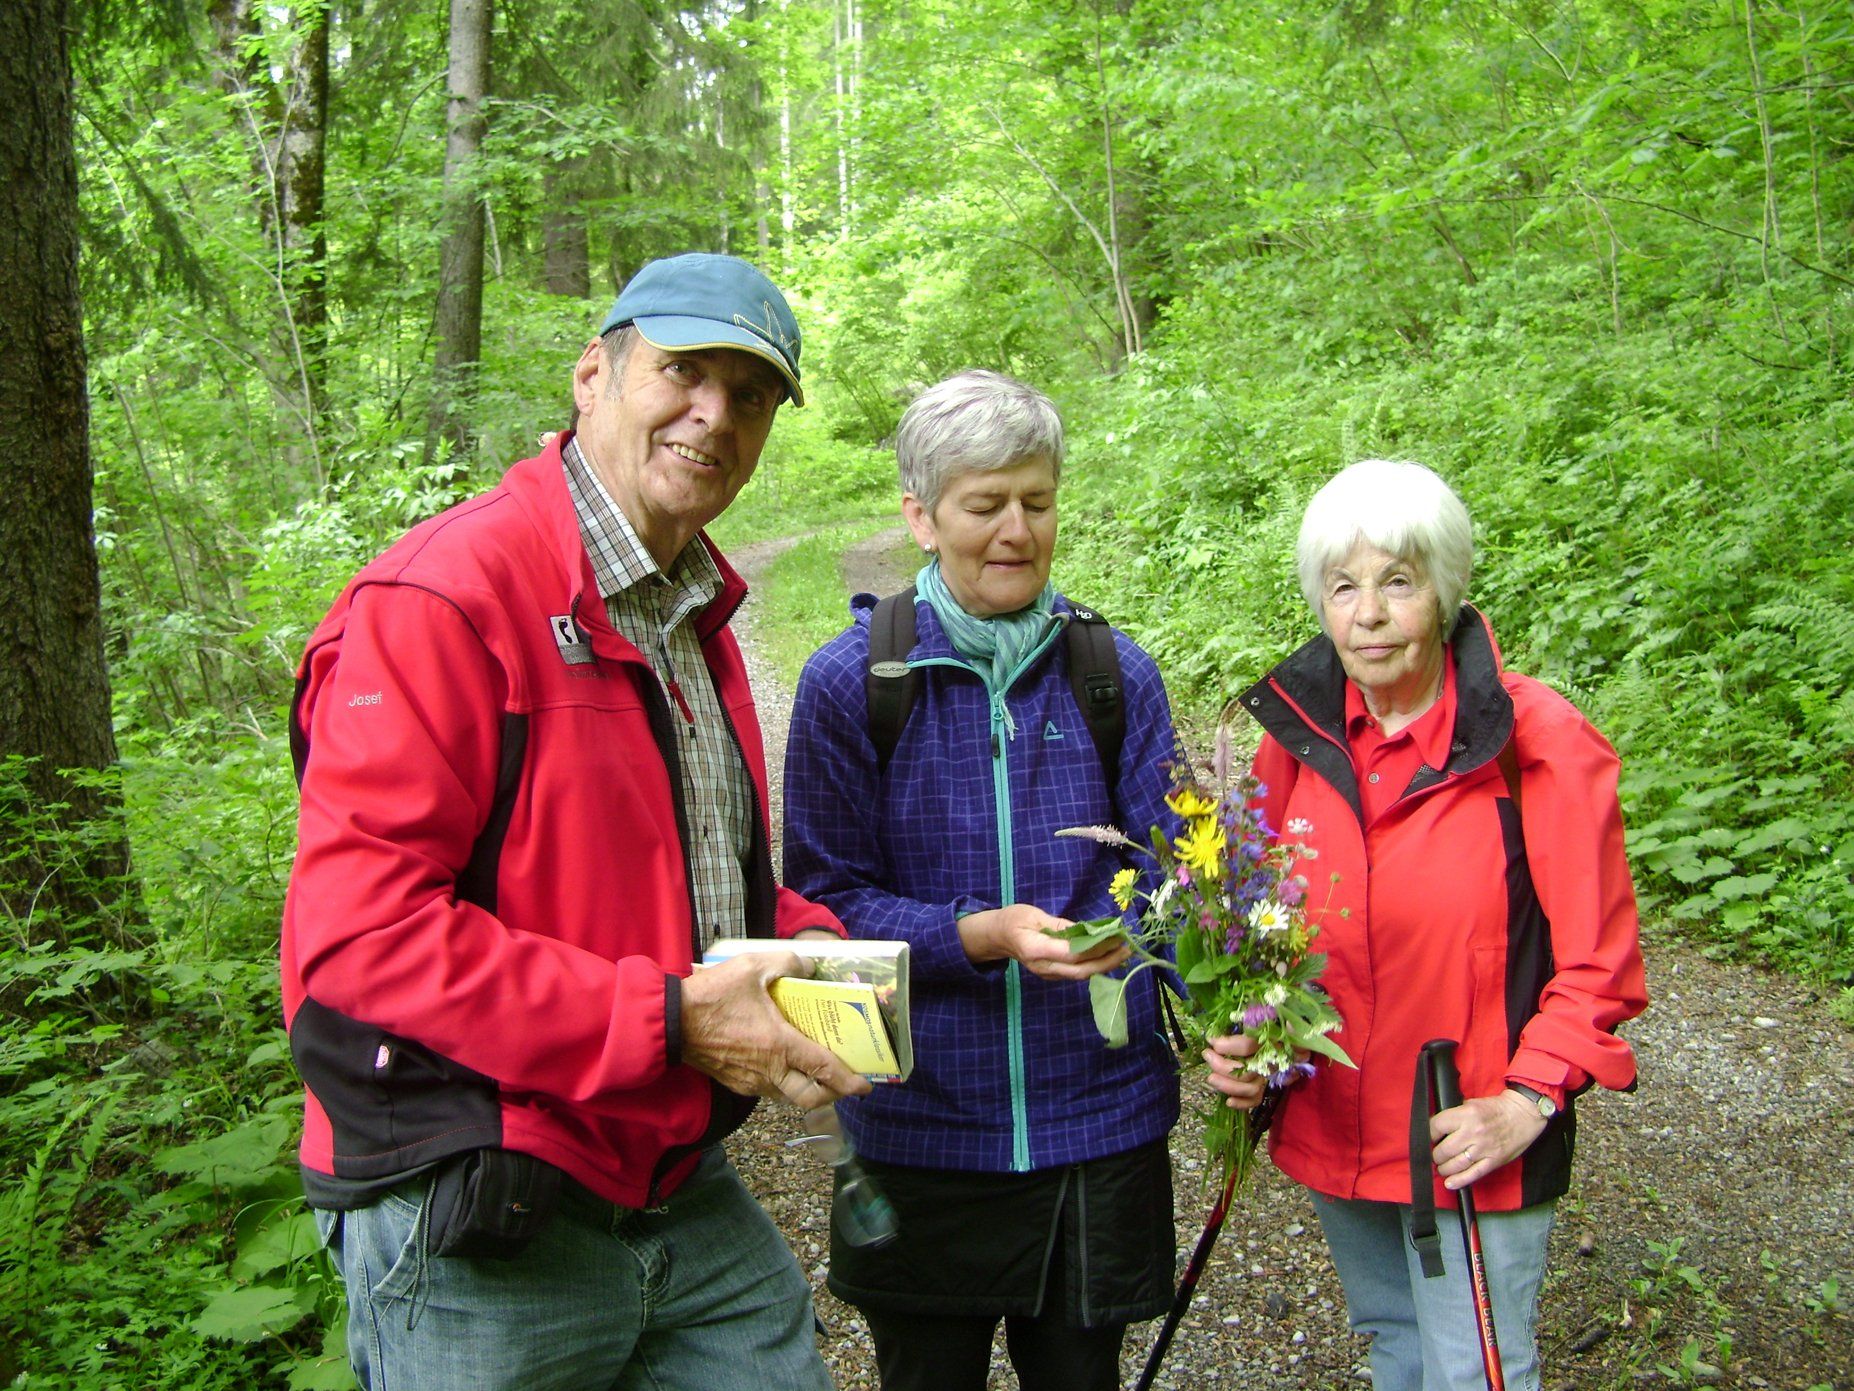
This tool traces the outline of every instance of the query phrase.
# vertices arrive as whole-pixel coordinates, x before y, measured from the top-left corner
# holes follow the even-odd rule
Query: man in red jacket
[[[619,1386],[827,1388],[803,1274],[719,1147],[761,1094],[816,1108],[868,1085],[781,1019],[766,990],[773,977],[804,970],[792,953],[753,954],[696,974],[692,966],[714,936],[842,932],[836,918],[772,881],[763,748],[740,653],[727,625],[746,588],[702,532],[750,479],[780,403],[801,404],[798,328],[781,294],[758,270],[729,256],[689,255],[651,263],[634,276],[572,370],[576,428],[510,469],[498,487],[418,526],[352,580],[313,636],[300,669],[291,730],[301,792],[299,843],[281,935],[284,1016],[307,1091],[301,1159],[306,1193],[349,1289],[349,1358],[368,1391]]]

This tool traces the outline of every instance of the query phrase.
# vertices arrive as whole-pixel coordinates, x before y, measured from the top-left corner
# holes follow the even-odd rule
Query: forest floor
[[[1559,1207],[1538,1327],[1547,1391],[1657,1384],[1854,1391],[1854,1042],[1829,1014],[1826,993],[1788,976],[1708,959],[1692,947],[1653,930],[1645,938],[1651,1007],[1622,1031],[1637,1051],[1641,1083],[1633,1094],[1593,1092],[1579,1102],[1579,1149],[1572,1191]],[[1304,1193],[1264,1162],[1232,1213],[1155,1386],[1194,1391],[1366,1387],[1365,1342],[1347,1329],[1339,1284]],[[790,1240],[816,1291],[826,1357],[841,1389],[877,1387],[872,1347],[861,1317],[827,1292],[829,1174],[821,1163],[787,1143],[802,1132],[792,1108],[764,1104],[730,1147],[739,1170]],[[1193,1099],[1202,1093],[1194,1070],[1185,1071],[1186,1118],[1172,1137],[1181,1267],[1209,1206]],[[845,592],[892,593],[910,582],[916,559],[899,527],[848,549],[842,564]],[[751,598],[738,621],[765,732],[778,829],[778,791],[792,693],[755,652]],[[1123,1384],[1133,1385],[1158,1326],[1155,1321],[1130,1330],[1123,1362]],[[734,559],[749,579],[791,541],[745,547]],[[1000,1343],[994,1350],[992,1388],[1015,1386]]]

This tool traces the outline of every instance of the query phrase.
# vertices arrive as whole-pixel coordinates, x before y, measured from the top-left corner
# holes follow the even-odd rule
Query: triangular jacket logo
[[[1065,738],[1064,733],[1051,721],[1047,721],[1043,736],[1046,741],[1053,740],[1060,740]]]

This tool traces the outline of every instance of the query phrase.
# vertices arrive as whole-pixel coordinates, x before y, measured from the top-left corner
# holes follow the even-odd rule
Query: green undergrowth
[[[293,1154],[301,1104],[277,1009],[276,927],[290,852],[291,785],[282,741],[243,736],[208,720],[165,741],[126,748],[119,787],[140,890],[115,931],[52,921],[39,909],[5,919],[0,964],[0,1385],[68,1391],[346,1387],[352,1384],[338,1332],[339,1291],[303,1207]],[[0,765],[0,801],[18,801],[26,768],[15,759]],[[48,826],[40,847],[55,853],[62,832]]]
[[[1845,679],[1854,666],[1854,414],[1836,371],[1762,372],[1713,339],[1656,331],[1594,338],[1538,334],[1519,364],[1502,329],[1512,306],[1495,286],[1425,357],[1363,357],[1343,372],[1306,370],[1292,355],[1227,354],[1211,346],[1210,323],[1244,318],[1238,305],[1205,301],[1203,319],[1180,317],[1180,337],[1076,409],[1057,572],[1153,651],[1185,716],[1202,721],[1318,629],[1292,576],[1297,521],[1311,491],[1345,463],[1363,457],[1415,458],[1436,467],[1462,493],[1476,524],[1478,562],[1469,597],[1490,615],[1509,666],[1546,681],[1579,705],[1620,750],[1629,845],[1642,904],[1713,954],[1764,960],[1841,989],[1840,1017],[1854,1016],[1854,701]]]

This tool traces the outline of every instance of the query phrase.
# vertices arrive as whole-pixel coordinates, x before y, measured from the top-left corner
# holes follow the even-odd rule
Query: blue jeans
[[[1369,1338],[1373,1391],[1484,1391],[1485,1382],[1475,1310],[1458,1215],[1451,1210],[1437,1210],[1445,1275],[1427,1280],[1409,1240],[1409,1204],[1333,1199],[1313,1192],[1312,1200],[1345,1292],[1349,1325]],[[1480,1213],[1478,1223],[1502,1366],[1508,1391],[1537,1391],[1541,1378],[1535,1338],[1536,1310],[1556,1203],[1549,1202],[1518,1212]]]
[[[662,1209],[645,1212],[617,1208],[568,1183],[556,1211],[525,1252],[510,1261],[430,1256],[425,1212],[430,1181],[411,1180],[364,1209],[317,1214],[349,1293],[349,1357],[363,1391],[652,1391],[656,1388],[713,1388],[717,1391],[830,1391],[830,1380],[816,1347],[809,1287],[780,1234],[717,1146]]]

